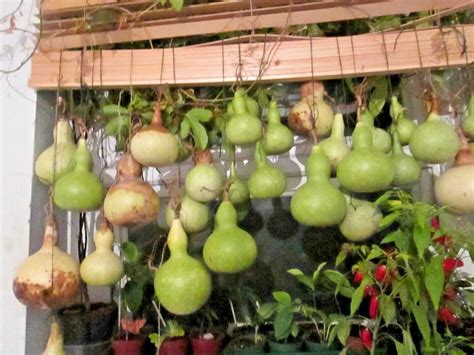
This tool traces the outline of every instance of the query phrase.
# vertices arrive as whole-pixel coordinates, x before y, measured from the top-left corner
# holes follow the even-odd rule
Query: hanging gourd
[[[130,153],[125,153],[120,160],[117,167],[117,180],[115,184],[110,187],[104,201],[104,214],[107,220],[116,225],[146,224],[154,222],[157,220],[160,208],[160,202],[157,194],[151,186],[141,178],[142,167],[133,157]]]
[[[211,151],[207,149],[203,151],[197,150],[193,153],[193,158],[195,165],[188,173],[185,180],[186,195],[199,202],[208,202],[217,198],[222,192],[224,184],[224,180],[221,174],[215,167],[211,165],[213,160]]]
[[[68,171],[69,165],[73,155],[77,148],[73,140],[73,131],[67,120],[63,119],[59,119],[54,129],[54,133],[53,134],[54,140],[53,144],[46,149],[40,154],[35,163],[35,173],[41,182],[47,184],[53,184]]]
[[[104,221],[94,235],[94,242],[96,250],[88,255],[83,261],[80,266],[80,274],[83,281],[89,285],[96,286],[111,286],[115,284],[121,279],[124,274],[123,264],[119,256],[116,255],[113,251],[113,246],[114,236],[106,220]]]
[[[203,253],[204,260],[207,266],[213,271],[218,273],[235,274],[246,270],[254,264],[257,257],[257,247],[255,241],[251,235],[237,226],[237,213],[231,202],[225,197],[217,210],[215,222],[215,228],[204,244]]]
[[[417,127],[416,123],[412,120],[408,119],[405,115],[405,109],[399,102],[397,96],[392,96],[391,101],[390,111],[390,115],[393,121],[391,128],[391,133],[397,131],[399,136],[399,141],[402,146],[406,145],[409,141],[411,136]]]
[[[45,309],[57,308],[68,304],[72,302],[78,294],[80,288],[79,265],[76,259],[64,252],[56,245],[58,238],[56,222],[52,216],[47,217],[42,247],[39,250],[27,258],[17,269],[15,275],[13,285],[13,291],[17,299],[25,305],[40,307]]]
[[[230,202],[235,206],[239,206],[249,202],[250,198],[250,193],[248,189],[247,183],[238,177],[235,166],[235,162],[232,161],[230,169],[229,185],[230,185],[228,193]]]
[[[249,114],[255,117],[260,117],[260,107],[257,101],[250,97],[245,93],[244,94],[245,108]],[[235,115],[235,110],[233,105],[233,101],[231,101],[228,105],[226,109],[226,113],[228,117],[231,117]]]
[[[468,106],[467,114],[464,118],[461,123],[461,126],[465,134],[472,139],[474,139],[474,94],[471,94],[471,95]]]
[[[168,311],[174,314],[181,315],[185,315],[193,313],[203,306],[207,301],[211,292],[211,277],[204,264],[188,255],[187,250],[188,240],[179,218],[175,218],[172,223],[168,236],[168,247],[170,251],[170,256],[168,260],[161,265],[155,273],[154,284],[155,292],[158,299],[162,306]]]
[[[268,117],[268,123],[266,127],[265,134],[263,140],[263,147],[266,154],[271,155],[281,154],[289,151],[293,144],[293,135],[290,129],[281,123],[280,114],[278,110],[277,104],[275,101],[271,101],[269,105],[267,117]]]
[[[474,213],[474,153],[469,149],[468,140],[462,130],[458,129],[458,134],[461,141],[461,147],[456,157],[455,163],[453,167],[445,171],[440,177],[436,179],[434,187],[436,199],[439,205],[446,206],[449,211],[458,214],[467,214]]]
[[[54,320],[51,324],[50,334],[48,340],[46,347],[42,355],[65,355],[65,352],[63,342],[63,338],[59,324]]]
[[[344,135],[344,124],[343,117],[341,113],[337,113],[334,117],[330,136],[319,143],[322,150],[329,159],[331,166],[333,172],[335,172],[338,164],[350,151],[350,149],[346,142]]]
[[[358,122],[364,122],[371,132],[373,137],[373,148],[383,153],[388,153],[391,148],[391,138],[389,133],[381,128],[375,127],[374,122],[375,118],[371,112],[367,109],[363,110],[358,109]]]
[[[82,136],[78,142],[77,148],[71,160],[71,170],[58,179],[54,186],[54,201],[57,206],[63,209],[73,211],[90,211],[98,209],[102,204],[104,198],[105,192],[104,186],[97,176],[92,173],[93,164],[91,155],[86,145],[86,139]]]
[[[301,100],[292,108],[288,118],[288,123],[290,127],[295,133],[305,135],[312,135],[313,130],[317,137],[324,137],[328,136],[331,130],[334,113],[332,109],[324,100],[325,90],[323,84],[318,81],[314,81],[303,84],[300,90],[301,94]]]
[[[410,150],[414,157],[418,160],[427,163],[433,164],[444,163],[454,159],[459,149],[460,145],[459,139],[453,129],[446,123],[442,119],[439,114],[439,98],[433,95],[430,96],[431,108],[429,115],[425,122],[419,125],[411,137],[409,142]]]
[[[343,195],[338,188],[334,187],[329,180],[331,171],[331,168],[329,160],[319,145],[313,146],[311,154],[306,163],[306,168],[307,182],[297,190],[291,199],[290,208],[292,216],[300,223],[311,226],[324,227],[335,225],[342,221],[346,212],[346,203]]]
[[[391,159],[386,155],[380,151],[374,148],[372,143],[373,139],[372,133],[365,123],[358,122],[352,136],[353,149],[339,164],[337,168],[337,179],[343,187],[353,192],[367,193],[380,191],[389,188],[393,180],[394,174],[394,168]]]
[[[132,137],[130,145],[131,153],[136,161],[138,161],[141,165],[151,167],[160,167],[173,164],[178,158],[180,150],[178,141],[174,135],[167,129],[163,126],[160,105],[157,101],[155,108],[153,117],[149,126],[143,127]]]
[[[345,195],[347,206],[347,212],[343,220],[338,226],[340,231],[344,236],[347,239],[354,242],[362,242],[368,239],[378,232],[380,228],[379,226],[383,216],[380,210],[374,203],[367,201],[358,199]]]
[[[227,122],[225,130],[226,137],[231,144],[236,145],[248,145],[256,143],[262,137],[262,123],[258,117],[248,112],[246,106],[246,102],[243,89],[238,89],[234,95],[232,103],[232,107],[235,112],[234,113]]]
[[[181,204],[180,214],[180,218],[183,227],[186,233],[190,234],[194,233],[198,233],[202,231],[207,227],[209,220],[209,208],[206,204],[196,201],[189,197],[185,195],[182,199]],[[166,212],[166,222],[169,227],[171,227],[175,214],[174,210],[172,208],[172,201],[170,201],[167,207]]]
[[[393,139],[392,152],[391,157],[395,172],[392,184],[393,186],[402,187],[406,187],[411,185],[415,183],[420,179],[422,170],[420,165],[418,161],[411,156],[404,153],[403,149],[399,141],[399,135],[396,130],[393,134]]]
[[[251,197],[257,199],[264,199],[278,197],[286,190],[286,177],[282,171],[277,167],[268,163],[266,155],[263,149],[262,143],[258,142],[255,148],[255,152],[254,156],[256,167],[255,169],[248,179],[248,186]]]

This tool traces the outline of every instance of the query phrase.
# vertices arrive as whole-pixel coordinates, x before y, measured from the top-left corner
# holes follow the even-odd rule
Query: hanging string
[[[310,108],[311,114],[313,118],[312,123],[311,134],[310,132],[314,144],[317,144],[317,139],[315,131],[315,127],[316,121],[319,116],[318,108],[316,104],[315,105],[314,94],[315,86],[314,77],[314,73],[313,52],[313,36],[310,36],[310,48],[311,70],[311,75],[312,91],[312,95],[310,103]],[[316,113],[315,111],[316,108]]]
[[[175,48],[173,45],[172,50],[172,58],[173,74],[173,81],[176,86],[176,72],[175,55]]]
[[[343,68],[342,59],[339,41],[339,39],[336,35],[336,44],[338,56],[339,65],[340,69],[340,74],[342,87],[343,99],[344,105],[346,102],[346,96],[345,85],[343,75],[344,77],[344,72]],[[339,109],[339,107],[336,103],[336,108],[338,112],[342,110]],[[336,92],[337,90],[337,85],[336,87]],[[338,97],[338,95],[335,96]]]
[[[417,27],[415,24],[414,28],[414,32],[416,41],[418,55],[420,68],[423,69],[423,62],[422,57],[421,48],[418,35]]]
[[[448,47],[446,42],[443,30],[441,26],[439,26],[439,29],[443,43],[444,54],[445,54],[446,60],[446,64],[449,68],[450,65],[448,49],[447,47]]]
[[[385,37],[385,33],[383,29],[381,30],[383,46],[383,51],[385,59],[387,71],[387,78],[389,90],[389,97],[392,97],[393,93],[393,89],[391,83],[390,68],[389,63],[388,54]]]
[[[354,46],[353,37],[351,34],[350,38],[351,44],[351,48],[353,63],[353,74],[355,77],[356,73],[356,62],[355,51]]]

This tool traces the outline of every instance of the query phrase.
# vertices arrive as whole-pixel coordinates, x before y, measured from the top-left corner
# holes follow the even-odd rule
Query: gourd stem
[[[151,127],[163,127],[161,114],[161,110],[159,100],[158,101],[155,106],[154,111],[154,112],[151,123],[150,124]]]
[[[263,146],[259,140],[256,144],[255,149],[254,157],[257,167],[264,165],[266,162],[266,155],[264,151]]]
[[[59,144],[69,143],[73,143],[72,130],[72,129],[69,124],[69,122],[65,119],[60,119],[57,124],[55,128],[55,135],[54,135],[56,143]]]
[[[42,248],[50,248],[56,245],[58,237],[57,232],[57,227],[56,222],[53,216],[49,214],[46,218],[46,224],[45,228],[44,233]]]
[[[74,171],[92,171],[92,158],[90,153],[86,145],[86,139],[83,137],[81,137],[78,142],[77,148],[72,158],[75,164]]]
[[[365,122],[358,122],[355,129],[353,133],[352,140],[353,149],[368,148],[372,148],[373,144],[373,137],[371,132],[369,128]]]
[[[171,228],[168,235],[168,247],[172,256],[178,254],[187,254],[187,249],[188,241],[187,236],[184,230],[180,219],[174,219],[172,223]]]
[[[281,123],[281,119],[280,114],[277,107],[277,103],[275,101],[271,101],[269,105],[268,113],[267,115],[269,124],[279,124]]]
[[[334,118],[331,131],[331,138],[342,140],[344,139],[344,132],[345,128],[342,114],[341,113],[337,113]]]
[[[236,115],[245,114],[247,113],[246,106],[246,104],[244,96],[244,91],[240,89],[235,92],[232,104],[233,107]]]
[[[404,153],[400,143],[398,131],[394,131],[392,137],[393,142],[392,147],[392,155],[403,155]]]

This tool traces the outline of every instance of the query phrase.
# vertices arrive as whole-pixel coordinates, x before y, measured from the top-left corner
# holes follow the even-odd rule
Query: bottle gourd
[[[262,136],[262,124],[260,119],[247,111],[245,98],[243,89],[238,89],[235,94],[232,103],[234,113],[227,122],[225,130],[227,140],[234,145],[248,145],[256,143]]]
[[[268,112],[268,122],[265,133],[263,141],[263,147],[266,154],[271,155],[281,154],[289,151],[293,144],[293,135],[290,129],[281,123],[280,113],[279,112],[275,101],[271,101],[269,105]]]

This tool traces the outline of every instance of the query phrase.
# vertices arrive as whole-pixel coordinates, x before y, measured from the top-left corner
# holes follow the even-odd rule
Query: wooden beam
[[[82,48],[90,46],[165,38],[169,38],[220,33],[234,31],[246,31],[263,28],[282,28],[286,26],[339,21],[390,15],[394,15],[431,10],[441,10],[465,4],[469,1],[474,5],[474,0],[422,0],[412,1],[400,0],[372,1],[349,6],[338,4],[328,7],[328,3],[324,3],[320,1],[304,2],[300,4],[274,7],[265,12],[264,6],[260,9],[209,13],[198,13],[194,15],[179,14],[175,17],[134,24],[134,27],[105,32],[64,34],[57,32],[41,40],[40,50],[45,51],[73,48]],[[220,3],[216,3],[205,6],[220,5]]]
[[[290,41],[199,46],[161,49],[76,51],[37,53],[32,57],[32,72],[29,83],[31,87],[38,89],[56,89],[60,75],[60,87],[76,89],[81,87],[81,82],[90,87],[114,88],[134,86],[145,87],[164,85],[189,86],[202,86],[232,84],[238,79],[243,82],[299,81],[373,75],[380,74],[392,74],[429,68],[434,69],[468,65],[474,62],[474,25],[462,25],[443,29],[435,28],[399,32],[377,33],[345,37],[325,37],[298,39]]]

